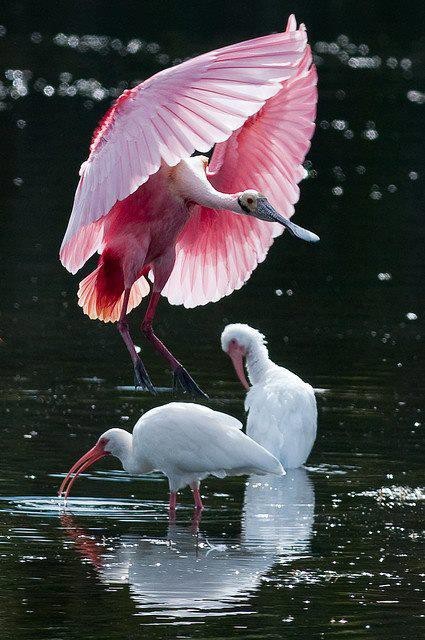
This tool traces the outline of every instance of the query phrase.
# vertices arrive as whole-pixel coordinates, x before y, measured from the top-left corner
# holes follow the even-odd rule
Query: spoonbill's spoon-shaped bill
[[[241,475],[253,473],[281,475],[285,473],[281,464],[274,456],[242,432],[242,424],[231,416],[196,404],[186,403],[172,403],[147,411],[135,425],[132,435],[124,430],[114,428],[105,432],[94,446],[74,464],[60,486],[59,495],[68,498],[76,478],[96,461],[107,455],[117,456],[124,468],[130,475],[139,475],[160,470],[168,478],[170,490],[170,510],[175,511],[177,490],[189,485],[193,491],[196,508],[200,510],[203,506],[199,490],[201,480],[211,474],[221,478],[230,475]]]
[[[259,220],[265,220],[268,222],[276,222],[286,227],[291,234],[296,237],[307,242],[317,242],[321,239],[316,234],[292,222],[277,212],[275,208],[270,203],[265,196],[250,189],[239,195],[238,202],[245,213],[253,216]]]
[[[222,348],[230,357],[241,383],[247,390],[245,405],[248,415],[246,433],[273,454],[288,469],[298,467],[306,462],[315,441],[317,429],[317,406],[313,388],[292,372],[272,362],[269,358],[264,336],[258,331],[244,324],[232,324],[225,328],[221,337]],[[250,386],[245,376],[244,363],[246,364]]]
[[[286,228],[293,236],[315,243],[319,237],[289,220],[299,197],[298,183],[307,175],[303,165],[315,127],[317,95],[317,77],[304,25],[299,26],[291,15],[284,33],[276,33],[215,50],[156,74],[120,96],[94,132],[88,159],[82,164],[72,212],[59,255],[64,267],[75,274],[95,252],[101,253],[96,269],[81,281],[78,293],[79,304],[90,318],[115,322],[133,363],[136,385],[155,393],[155,388],[129,333],[127,314],[147,296],[152,282],[151,298],[141,327],[143,335],[170,365],[176,389],[194,395],[205,395],[176,357],[167,349],[154,332],[153,321],[161,294],[172,303],[192,307],[214,302],[242,287],[258,264],[264,260],[275,237]],[[214,147],[211,160],[194,152],[206,153]]]
[[[295,224],[277,212],[267,199],[266,197],[253,191],[247,190],[239,199],[239,203],[244,210],[249,215],[253,215],[259,219],[280,224],[287,228],[292,235],[301,239],[307,242],[314,243],[320,240],[319,236],[308,230],[300,226]],[[252,212],[250,208],[243,204],[246,199],[252,203],[255,202],[255,207]]]

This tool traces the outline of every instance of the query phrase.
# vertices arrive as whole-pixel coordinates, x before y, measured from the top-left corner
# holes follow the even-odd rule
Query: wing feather
[[[284,33],[265,36],[210,52],[159,73],[132,89],[124,92],[102,120],[93,137],[89,158],[82,164],[72,212],[60,252],[61,261],[68,270],[75,273],[102,243],[101,232],[90,242],[82,242],[86,228],[107,215],[117,200],[122,200],[132,193],[160,168],[162,161],[172,166],[191,155],[195,150],[208,151],[215,143],[224,141],[249,118],[263,106],[264,102],[279,91],[281,81],[293,78],[306,47],[306,36],[303,30],[291,30]]]
[[[288,218],[294,214],[294,206],[299,198],[299,181],[306,175],[302,163],[309,148],[313,133],[317,99],[317,75],[308,46],[296,74],[280,85],[280,91],[266,100],[265,104],[225,141],[217,143],[208,170],[208,176],[215,189],[232,194],[252,187],[266,194],[276,209]],[[274,238],[282,233],[282,226],[234,214],[228,211],[216,211],[197,205],[179,238],[176,249],[177,257],[173,271],[162,293],[169,298],[170,303],[193,307],[217,300],[242,286],[259,263],[263,261]],[[250,61],[255,59],[255,52],[251,51],[251,58],[242,57],[245,71]],[[216,111],[221,109],[214,92],[213,104]],[[235,109],[242,109],[244,104],[238,101]],[[292,29],[295,22],[291,21],[287,28]],[[220,91],[220,86],[213,85],[215,91]],[[240,50],[234,56],[243,56]],[[232,92],[238,85],[232,84]],[[214,108],[209,113],[213,118]]]
[[[197,473],[233,473],[260,472],[283,474],[278,461],[267,451],[242,432],[242,425],[238,420],[228,415],[203,406],[189,403],[171,403],[149,411],[142,417],[134,428],[133,435],[135,446],[149,452],[150,461],[153,467],[165,471],[175,469],[183,475]],[[168,446],[172,437],[173,447]]]

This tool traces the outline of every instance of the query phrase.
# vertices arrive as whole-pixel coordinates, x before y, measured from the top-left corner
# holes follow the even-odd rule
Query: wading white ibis
[[[172,403],[150,410],[137,421],[132,434],[122,429],[113,428],[101,435],[97,443],[73,465],[59,489],[59,494],[67,498],[77,476],[103,456],[112,455],[119,459],[125,471],[132,475],[139,475],[158,470],[168,477],[170,492],[169,509],[175,511],[177,491],[189,485],[193,492],[196,510],[201,510],[203,506],[199,489],[201,480],[210,475],[222,478],[228,475],[241,475],[253,473],[284,475],[284,471],[279,461],[271,454],[241,431],[242,425],[238,420],[226,414],[193,403]]]

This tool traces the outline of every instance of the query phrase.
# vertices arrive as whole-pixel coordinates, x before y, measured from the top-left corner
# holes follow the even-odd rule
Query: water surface
[[[423,370],[423,130],[425,94],[421,8],[412,2],[401,17],[385,3],[324,2],[320,10],[298,1],[288,9],[275,2],[197,7],[196,3],[128,4],[128,12],[99,2],[47,6],[10,2],[0,26],[0,129],[6,157],[1,166],[1,314],[2,460],[0,476],[0,623],[4,640],[163,638],[419,638],[424,634],[424,573]],[[245,287],[219,303],[190,311],[161,303],[157,324],[158,331],[210,396],[210,406],[243,419],[243,391],[219,346],[218,337],[226,322],[245,321],[267,334],[272,357],[304,377],[317,389],[319,424],[318,440],[307,466],[282,478],[207,479],[202,486],[206,507],[200,523],[192,522],[191,496],[183,491],[175,524],[167,522],[167,484],[159,474],[131,480],[112,460],[102,461],[78,481],[66,508],[54,495],[69,466],[112,425],[130,429],[143,411],[173,398],[165,392],[158,399],[134,391],[128,357],[113,326],[89,321],[76,304],[77,281],[58,264],[57,253],[70,210],[80,162],[85,158],[90,132],[115,95],[163,67],[212,47],[278,29],[289,10],[296,10],[309,27],[320,78],[318,124],[309,159],[312,178],[303,183],[295,220],[320,233],[321,244],[313,247],[282,237]],[[154,382],[167,388],[171,378],[163,363],[137,338]],[[142,309],[132,314],[135,337]]]

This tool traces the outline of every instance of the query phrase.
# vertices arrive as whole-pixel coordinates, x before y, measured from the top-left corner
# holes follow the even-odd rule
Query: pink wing
[[[269,35],[213,51],[161,72],[131,90],[125,91],[107,113],[94,134],[89,159],[82,164],[72,212],[60,253],[62,264],[74,274],[93,253],[101,247],[103,235],[103,220],[117,200],[125,199],[158,170],[163,161],[172,167],[184,158],[190,157],[195,150],[206,152],[216,143],[224,141],[273,96],[280,90],[280,82],[294,76],[306,46],[306,33],[300,29]]]
[[[283,83],[280,92],[268,100],[258,113],[247,119],[244,125],[225,142],[216,145],[209,168],[209,180],[218,191],[235,193],[252,187],[265,194],[278,211],[288,218],[292,215],[299,196],[298,182],[306,175],[302,163],[309,148],[314,129],[317,98],[317,75],[308,46],[295,77]],[[282,233],[284,227],[226,211],[216,211],[197,205],[190,220],[183,230],[176,247],[176,262],[172,273],[162,293],[167,296],[170,303],[192,307],[216,301],[242,286],[258,264],[263,261],[274,238]]]

